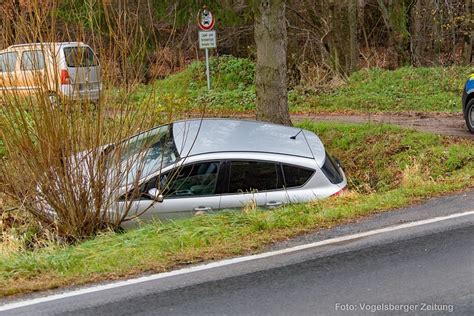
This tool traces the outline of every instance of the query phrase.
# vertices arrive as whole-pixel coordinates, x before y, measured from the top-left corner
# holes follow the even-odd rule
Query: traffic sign
[[[199,48],[201,49],[205,49],[216,48],[216,41],[217,43],[216,36],[216,32],[217,31],[214,30],[210,31],[199,31]]]
[[[198,12],[197,21],[199,26],[201,30],[205,31],[209,31],[213,29],[215,22],[215,20],[211,12],[206,8],[203,9]]]
[[[199,31],[199,48],[205,50],[206,69],[207,85],[209,91],[211,88],[210,70],[209,61],[209,48],[216,48],[216,32],[213,28],[215,24],[215,20],[211,12],[205,7],[198,12],[197,19],[198,24],[201,31]]]

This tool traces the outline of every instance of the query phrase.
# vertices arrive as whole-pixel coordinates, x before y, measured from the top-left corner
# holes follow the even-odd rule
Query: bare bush
[[[124,149],[131,144],[120,141],[137,132],[145,130],[158,123],[164,123],[174,117],[157,115],[150,98],[145,97],[139,106],[130,99],[129,94],[141,80],[146,70],[146,55],[143,50],[149,42],[157,39],[141,28],[139,22],[142,15],[129,9],[126,1],[114,1],[118,6],[113,6],[107,1],[84,1],[88,6],[86,24],[59,25],[55,15],[58,1],[31,1],[26,8],[16,11],[10,28],[2,31],[3,42],[14,43],[39,43],[35,49],[41,51],[54,50],[53,42],[83,42],[89,44],[100,56],[102,87],[98,103],[85,96],[76,100],[55,94],[61,84],[60,79],[61,68],[55,60],[41,61],[42,65],[27,73],[17,69],[4,69],[0,74],[1,78],[0,137],[6,149],[6,156],[1,165],[1,188],[20,207],[46,226],[54,228],[58,235],[70,240],[79,240],[90,236],[107,227],[115,228],[125,220],[138,215],[128,206],[118,209],[116,196],[137,187],[147,156],[146,146],[152,145],[146,141],[134,144],[146,149],[125,157]],[[12,89],[20,80],[22,87],[34,87],[34,93],[24,91],[31,89]],[[41,62],[33,57],[31,63],[37,66]],[[107,37],[102,33],[107,29]]]

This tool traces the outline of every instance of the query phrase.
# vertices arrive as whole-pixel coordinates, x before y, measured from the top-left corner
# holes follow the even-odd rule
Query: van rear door
[[[65,46],[63,47],[64,59],[65,61],[68,79],[74,94],[75,95],[87,96],[88,93],[96,93],[100,88],[100,68],[98,59],[90,47],[86,45],[77,45]],[[65,75],[66,74],[61,74],[61,80]]]

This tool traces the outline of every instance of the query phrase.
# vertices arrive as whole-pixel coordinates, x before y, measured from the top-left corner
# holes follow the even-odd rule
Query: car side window
[[[283,167],[284,176],[285,180],[285,184],[287,188],[295,187],[299,187],[304,185],[314,173],[314,170],[297,166],[284,164]]]
[[[177,168],[166,173],[160,176],[160,180],[158,184],[157,178],[151,179],[140,191],[145,193],[152,188],[157,188],[159,187],[165,197],[182,197],[186,196],[190,197],[195,196],[210,195],[215,194],[220,162],[213,161],[211,162],[207,162],[199,163]]]
[[[44,55],[43,52],[39,50],[34,50],[36,51],[27,51],[23,52],[21,60],[20,69],[23,71],[36,70],[40,70],[44,69],[45,65]]]
[[[8,52],[10,53],[5,53],[0,55],[0,72],[11,72],[15,71],[15,68],[17,60],[18,53],[16,52]]]
[[[282,179],[281,167],[279,163],[259,161],[230,161],[229,180],[229,184],[227,192],[222,193],[238,193],[262,191],[279,189],[284,187]]]

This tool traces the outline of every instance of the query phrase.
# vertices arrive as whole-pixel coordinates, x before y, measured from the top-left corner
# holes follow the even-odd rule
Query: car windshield
[[[176,162],[179,156],[174,143],[172,133],[172,125],[165,125],[134,136],[111,148],[107,149],[108,153],[107,164],[113,169],[120,170],[120,176],[122,185],[130,184],[147,177]]]

